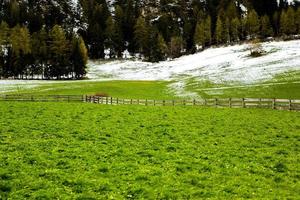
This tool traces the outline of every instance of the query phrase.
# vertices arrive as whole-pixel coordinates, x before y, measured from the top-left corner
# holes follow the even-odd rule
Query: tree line
[[[290,4],[285,0],[270,0],[266,1],[256,0],[208,0],[204,1],[194,0],[191,1],[181,0],[140,1],[136,0],[116,0],[113,5],[108,5],[105,0],[81,0],[80,3],[85,21],[87,25],[86,29],[80,29],[79,31],[89,46],[89,50],[91,58],[101,58],[105,57],[105,50],[109,49],[109,58],[121,58],[123,50],[129,50],[130,53],[139,55],[145,59],[154,62],[170,58],[180,57],[183,54],[194,53],[212,45],[219,45],[226,44],[259,38],[278,37],[291,35],[300,33],[300,14],[299,3]]]
[[[2,76],[29,76],[35,74],[42,74],[44,78],[81,77],[85,74],[85,64],[80,71],[77,63],[86,63],[86,50],[90,58],[94,59],[105,58],[121,58],[125,50],[146,60],[153,62],[178,57],[184,54],[194,53],[212,45],[219,45],[233,43],[256,38],[279,37],[300,34],[300,14],[299,3],[290,4],[285,0],[270,0],[266,1],[258,0],[208,0],[204,1],[194,0],[189,1],[183,0],[161,0],[157,1],[143,0],[115,0],[112,5],[105,0],[79,0],[77,4],[70,0],[10,0],[0,2],[1,38],[7,38],[1,40],[1,60],[0,64]],[[17,41],[24,41],[21,46]]]
[[[1,22],[0,27],[0,77],[24,79],[68,79],[72,78],[76,79],[83,78],[86,72],[86,65],[88,57],[86,47],[83,39],[79,36],[75,34],[67,35],[62,27],[56,25],[48,31],[44,28],[31,34],[27,27],[18,25],[10,29],[6,22]]]

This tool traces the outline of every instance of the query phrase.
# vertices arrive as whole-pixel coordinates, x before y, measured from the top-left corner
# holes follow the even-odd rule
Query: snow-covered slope
[[[271,79],[274,75],[291,70],[300,70],[300,40],[284,42],[271,42],[263,44],[264,49],[268,54],[257,58],[253,58],[249,56],[248,44],[217,48],[211,48],[197,54],[186,56],[170,61],[166,61],[158,63],[150,63],[139,61],[122,61],[100,62],[89,62],[89,68],[88,77],[92,79],[136,80],[179,80],[185,77],[212,81],[216,83],[225,82],[238,82],[246,84],[258,82],[264,80]]]

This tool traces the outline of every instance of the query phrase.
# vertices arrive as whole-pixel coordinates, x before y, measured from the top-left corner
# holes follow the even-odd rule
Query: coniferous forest
[[[122,58],[125,51],[151,62],[155,62],[169,58],[173,58],[203,50],[212,45],[219,45],[230,44],[253,39],[264,39],[270,37],[285,37],[300,34],[300,8],[297,2],[290,4],[285,0],[208,0],[204,1],[198,0],[117,0],[113,1],[99,0],[80,0],[76,2],[69,0],[1,0],[0,5],[0,77],[26,79],[30,78],[47,79],[84,78],[88,56],[92,59],[113,58]]]

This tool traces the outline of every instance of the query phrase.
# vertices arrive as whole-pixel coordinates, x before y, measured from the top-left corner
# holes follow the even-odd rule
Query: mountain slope
[[[274,75],[291,70],[300,70],[300,53],[299,48],[300,44],[300,40],[284,42],[275,42],[263,43],[263,47],[267,54],[261,57],[253,58],[249,56],[248,44],[217,48],[211,48],[197,54],[185,56],[171,61],[167,61],[156,63],[151,63],[139,61],[123,61],[101,62],[89,62],[89,68],[88,77],[92,79],[136,80],[175,80],[182,79],[183,76],[202,80],[206,79],[216,83],[233,82],[237,82],[246,84],[253,83],[272,78]]]

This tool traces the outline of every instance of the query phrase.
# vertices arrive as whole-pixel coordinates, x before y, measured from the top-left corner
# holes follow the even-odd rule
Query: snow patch
[[[199,80],[209,80],[216,83],[233,82],[239,82],[245,84],[250,84],[270,79],[277,74],[292,70],[300,70],[300,40],[284,42],[273,42],[263,43],[263,49],[269,53],[264,56],[256,58],[249,57],[249,48],[247,44],[224,47],[216,48],[211,48],[199,53],[192,55],[184,56],[180,58],[169,61],[165,61],[157,63],[151,63],[139,61],[125,60],[105,62],[89,62],[89,68],[88,77],[94,79],[103,79],[107,78],[117,80],[176,80],[176,77],[183,75],[189,76]]]

